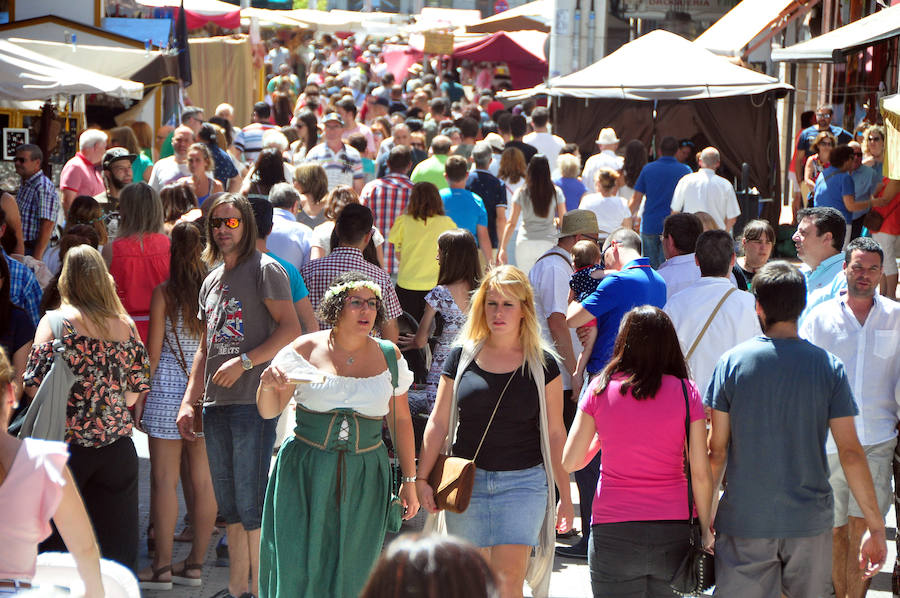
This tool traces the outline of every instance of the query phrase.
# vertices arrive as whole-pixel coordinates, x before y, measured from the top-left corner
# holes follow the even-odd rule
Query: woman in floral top
[[[140,392],[149,391],[149,360],[132,321],[119,300],[105,264],[100,254],[90,246],[83,245],[71,249],[66,255],[59,281],[62,303],[58,312],[50,312],[39,323],[25,375],[25,385],[37,388],[48,373],[53,362],[52,342],[55,338],[48,319],[55,314],[63,317],[63,358],[77,378],[69,393],[66,418],[66,438],[71,456],[69,465],[93,524],[103,557],[117,561],[134,570],[136,566],[138,539],[138,460],[131,437],[133,423],[128,407],[135,403]],[[41,550],[67,550],[55,530],[53,535],[41,545]]]

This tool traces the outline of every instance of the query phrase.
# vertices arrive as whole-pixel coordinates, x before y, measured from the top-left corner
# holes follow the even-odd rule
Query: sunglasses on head
[[[241,219],[236,217],[230,217],[228,218],[211,218],[210,221],[211,225],[214,230],[220,228],[224,224],[227,228],[232,229],[238,228],[241,222]]]

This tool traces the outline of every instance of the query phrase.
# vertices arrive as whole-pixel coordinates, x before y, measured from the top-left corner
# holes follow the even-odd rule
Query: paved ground
[[[172,591],[144,591],[142,595],[146,598],[208,598],[221,589],[227,586],[227,569],[223,567],[216,567],[215,545],[223,532],[218,529],[210,545],[203,574],[203,585],[194,589],[176,585]],[[587,562],[556,558],[551,579],[550,598],[591,598]],[[149,519],[149,463],[146,438],[142,433],[135,431],[135,441],[140,459],[140,469],[141,483],[140,489],[141,539],[141,552],[140,567],[144,566],[150,561],[146,551],[145,532]],[[877,575],[868,596],[872,598],[891,598],[891,572],[888,570]],[[419,531],[424,523],[424,516],[418,516],[405,524],[401,534]],[[181,561],[189,551],[189,545],[176,543],[174,557],[175,562]],[[888,514],[888,539],[894,536],[895,519],[893,510]],[[888,563],[893,563],[895,554],[894,543],[889,541],[889,554]],[[321,598],[328,598],[324,592]],[[573,492],[577,495],[573,485]]]

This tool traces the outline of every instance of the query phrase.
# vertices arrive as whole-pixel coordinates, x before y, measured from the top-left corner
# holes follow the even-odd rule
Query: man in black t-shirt
[[[505,144],[505,148],[514,147],[522,151],[525,158],[526,164],[538,153],[538,149],[522,140],[527,132],[527,121],[525,117],[521,115],[515,115],[510,118],[510,130],[511,140]]]

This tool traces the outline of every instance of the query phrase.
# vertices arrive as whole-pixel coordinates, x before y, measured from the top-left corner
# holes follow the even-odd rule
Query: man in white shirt
[[[556,168],[557,159],[560,152],[565,143],[563,139],[550,133],[548,129],[549,111],[546,107],[536,107],[532,113],[531,118],[533,132],[524,136],[523,141],[537,148],[538,152],[546,156],[552,170]]]
[[[844,253],[843,271],[847,280],[847,293],[819,304],[806,316],[798,335],[836,355],[844,364],[860,414],[854,418],[856,430],[865,452],[875,488],[879,508],[883,517],[890,507],[892,466],[897,439],[898,407],[900,400],[900,351],[896,350],[900,342],[900,305],[880,296],[876,291],[883,269],[883,250],[872,238],[860,237],[849,243]],[[848,489],[846,478],[840,464],[837,446],[829,433],[826,449],[831,475],[829,480],[834,494],[833,570],[832,575],[836,596],[859,597],[866,595],[868,583],[861,577],[855,547],[859,546],[866,527],[860,508]]]
[[[678,213],[667,216],[663,223],[662,242],[663,253],[666,259],[657,270],[666,282],[667,292],[667,300],[680,291],[686,288],[701,278],[700,269],[696,262],[694,254],[697,240],[703,232],[702,222],[694,214]]]
[[[273,207],[273,228],[267,239],[267,248],[279,257],[289,262],[296,267],[298,271],[309,261],[310,251],[310,242],[312,238],[312,229],[303,223],[297,222],[296,218],[300,197],[298,191],[289,183],[278,183],[272,187],[268,198]]]
[[[597,174],[600,168],[610,168],[618,172],[622,171],[624,164],[624,158],[615,154],[620,141],[613,128],[604,128],[601,131],[596,142],[600,150],[600,152],[591,156],[586,162],[582,174],[582,181],[588,189],[595,189]]]
[[[583,380],[573,380],[572,375],[575,371],[582,346],[578,340],[575,328],[569,328],[566,321],[569,291],[569,280],[573,272],[570,253],[576,242],[586,239],[596,242],[599,232],[595,214],[587,210],[576,209],[566,213],[563,218],[557,244],[541,256],[529,272],[529,280],[534,290],[536,311],[544,338],[554,346],[562,361],[559,365],[563,380],[564,397],[563,415],[567,430],[571,426],[576,413],[578,400]],[[584,496],[580,501],[583,538],[580,542],[586,545],[586,541],[592,501],[590,496]]]
[[[172,143],[174,155],[158,160],[153,166],[150,177],[149,184],[157,193],[166,185],[190,174],[187,162],[187,153],[190,146],[194,141],[194,132],[188,127],[182,124],[173,132]]]
[[[711,215],[719,228],[730,232],[740,212],[733,186],[725,179],[715,174],[715,170],[720,166],[720,155],[715,147],[707,147],[700,154],[700,168],[697,172],[681,177],[675,189],[671,205],[672,212],[686,212],[690,213],[705,212]]]
[[[762,333],[755,309],[755,299],[750,293],[736,289],[728,278],[735,261],[734,245],[730,233],[712,229],[701,234],[697,241],[694,258],[700,270],[701,278],[689,286],[669,297],[664,310],[671,318],[690,369],[690,375],[703,395],[717,361],[726,351],[751,338]]]

